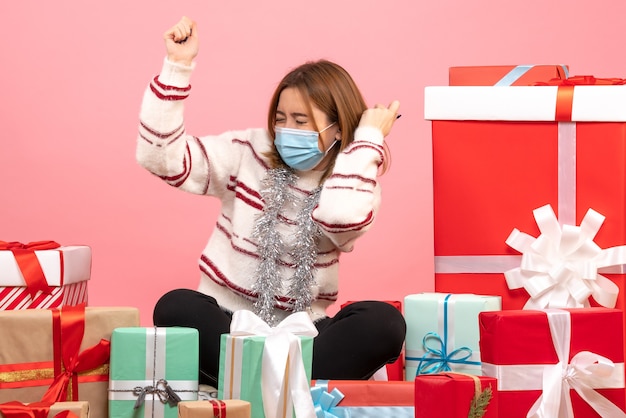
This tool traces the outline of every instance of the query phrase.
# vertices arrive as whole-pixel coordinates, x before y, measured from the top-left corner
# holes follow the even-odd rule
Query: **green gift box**
[[[299,342],[302,364],[305,377],[291,374],[298,368],[294,365],[299,359],[290,358],[291,354],[286,354],[288,344],[286,334],[281,335],[278,342],[271,341],[272,346],[268,348],[267,344],[270,338],[274,339],[276,335],[256,335],[233,332],[239,318],[246,315],[249,320],[254,314],[247,311],[236,311],[231,326],[231,333],[221,335],[219,375],[218,388],[218,399],[240,399],[251,403],[251,418],[265,418],[263,390],[268,388],[267,377],[263,372],[264,356],[280,356],[280,351],[285,356],[276,362],[274,366],[282,367],[286,365],[281,361],[286,359],[287,364],[284,374],[274,380],[271,384],[278,390],[273,391],[277,396],[272,400],[278,402],[276,416],[287,417],[295,416],[293,408],[296,402],[300,405],[309,404],[312,412],[313,405],[309,390],[310,390],[313,343],[313,337],[318,333],[312,325],[313,332],[308,335],[295,333]],[[306,320],[310,322],[307,314],[303,312],[292,314],[295,323],[306,316]],[[306,393],[299,389],[293,389],[306,377]],[[301,401],[293,402],[295,396],[304,396],[310,398],[305,402]]]
[[[197,329],[181,327],[128,327],[114,329],[111,339],[110,373],[109,388],[109,418],[177,418],[178,414],[177,402],[181,400],[189,401],[198,399],[199,354],[199,338]]]
[[[501,309],[501,296],[466,294],[454,294],[425,292],[406,296],[404,313],[407,326],[405,345],[405,380],[412,381],[418,374],[428,374],[452,371],[476,375],[482,375],[480,359],[478,314],[483,311],[496,311]]]

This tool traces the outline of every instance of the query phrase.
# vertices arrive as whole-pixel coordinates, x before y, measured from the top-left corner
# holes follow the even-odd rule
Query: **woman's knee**
[[[197,314],[207,304],[217,304],[214,298],[196,291],[188,289],[175,289],[164,294],[157,302],[154,308],[153,315],[154,324],[158,326],[179,326],[188,325]]]

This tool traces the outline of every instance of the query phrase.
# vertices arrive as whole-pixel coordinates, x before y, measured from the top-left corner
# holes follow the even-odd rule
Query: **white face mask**
[[[317,166],[338,141],[336,141],[324,152],[320,151],[318,143],[319,139],[319,135],[335,124],[335,121],[319,132],[314,131],[279,127],[275,127],[276,137],[274,143],[281,157],[286,164],[292,168],[303,171],[309,170]]]

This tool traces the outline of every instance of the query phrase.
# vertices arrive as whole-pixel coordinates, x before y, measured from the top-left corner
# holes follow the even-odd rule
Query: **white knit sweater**
[[[195,194],[215,196],[221,200],[221,212],[211,236],[199,259],[201,277],[198,291],[214,296],[220,305],[230,310],[252,309],[256,296],[251,289],[255,281],[255,270],[259,260],[256,243],[252,233],[256,219],[264,207],[259,190],[270,164],[263,154],[271,148],[272,140],[265,129],[252,129],[226,132],[215,136],[196,137],[187,133],[183,123],[183,103],[190,91],[189,81],[193,68],[174,64],[166,59],[160,75],[152,80],[143,97],[136,154],[139,163],[170,185]],[[352,251],[355,240],[371,228],[380,204],[380,187],[375,178],[383,158],[383,135],[378,129],[361,127],[356,130],[355,141],[338,155],[332,175],[324,183],[318,205],[313,212],[313,218],[319,225],[324,234],[319,243],[317,259],[315,266],[316,285],[311,289],[315,299],[309,312],[314,320],[324,315],[327,307],[336,301],[338,293],[338,264],[340,252]],[[317,187],[322,171],[297,172],[298,178],[294,191],[297,195],[304,196]],[[294,224],[297,208],[292,208],[281,214],[288,220],[281,225],[281,232],[287,248],[293,244]],[[285,253],[280,268],[285,291],[292,273],[295,262]],[[276,302],[276,315],[280,320],[290,313],[291,304],[283,292]],[[357,276],[346,280],[361,280]]]

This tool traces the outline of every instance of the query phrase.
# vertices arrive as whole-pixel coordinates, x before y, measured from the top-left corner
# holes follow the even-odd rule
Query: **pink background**
[[[93,264],[89,300],[91,306],[138,306],[144,326],[151,324],[152,307],[160,295],[175,287],[195,288],[199,277],[197,260],[217,217],[218,202],[168,187],[136,164],[134,154],[140,99],[149,80],[159,70],[164,54],[162,33],[184,14],[197,19],[202,44],[186,114],[187,130],[198,135],[264,125],[269,96],[284,72],[308,59],[329,58],[344,66],[355,78],[370,105],[400,99],[402,116],[388,139],[394,156],[391,169],[383,178],[383,207],[374,228],[342,260],[339,302],[362,299],[402,300],[406,294],[433,290],[432,189],[430,126],[423,118],[423,87],[447,84],[447,68],[455,65],[568,64],[573,75],[592,74],[599,77],[625,77],[626,57],[623,52],[623,21],[626,9],[624,0],[604,1],[602,7],[578,7],[573,2],[533,0],[522,2],[444,0],[427,2],[409,0],[225,1],[221,2],[133,0],[97,2],[71,1],[5,2],[0,3],[2,75],[0,154],[0,240],[25,242],[50,239],[65,245],[84,244],[93,248]]]

